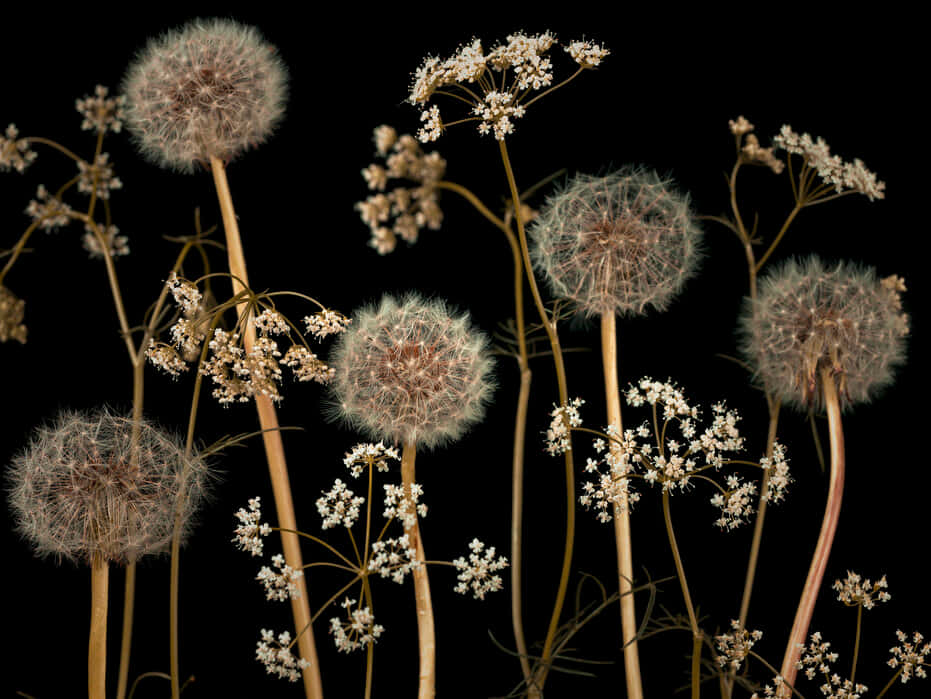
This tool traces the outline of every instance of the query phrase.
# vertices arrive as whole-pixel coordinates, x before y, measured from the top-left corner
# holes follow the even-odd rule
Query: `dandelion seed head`
[[[904,282],[896,275],[881,280],[874,269],[845,262],[828,265],[813,256],[803,261],[790,260],[761,279],[757,301],[746,303],[741,320],[744,354],[756,369],[758,380],[765,389],[779,396],[783,402],[806,410],[811,406],[823,411],[824,401],[819,375],[821,368],[829,368],[837,379],[843,407],[870,400],[878,391],[892,382],[894,370],[905,359],[905,338],[908,333],[908,317],[902,310],[901,292],[905,291]]]
[[[145,157],[163,167],[184,172],[192,172],[196,163],[206,163],[212,156],[227,161],[265,141],[283,117],[287,93],[287,72],[274,46],[267,43],[256,28],[226,19],[198,19],[152,40],[138,55],[124,78],[122,90],[126,97],[125,122]]]
[[[198,455],[187,456],[182,441],[142,419],[138,425],[138,441],[134,443],[133,420],[104,409],[89,413],[69,411],[61,413],[53,422],[36,430],[27,449],[14,459],[7,476],[8,495],[17,530],[33,547],[37,555],[90,563],[96,558],[125,565],[145,555],[166,552],[169,547],[176,515],[181,517],[183,537],[189,532],[193,515],[206,493],[208,466]]]
[[[349,329],[341,335],[332,352],[330,363],[335,372],[330,384],[333,398],[333,414],[375,439],[432,448],[459,438],[467,428],[480,420],[492,391],[492,361],[487,350],[487,337],[471,327],[468,315],[453,315],[442,300],[425,300],[414,293],[399,299],[386,295],[377,307],[367,307],[356,314]]]
[[[531,226],[529,234],[532,239],[531,255],[534,265],[547,280],[554,296],[570,300],[589,318],[605,314],[641,315],[651,308],[663,311],[697,269],[701,240],[701,231],[690,208],[688,197],[675,192],[666,181],[650,170],[625,168],[605,176],[577,175],[549,199]]]

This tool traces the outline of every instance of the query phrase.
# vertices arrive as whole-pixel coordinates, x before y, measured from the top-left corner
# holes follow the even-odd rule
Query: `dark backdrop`
[[[926,465],[922,358],[927,353],[925,255],[920,247],[927,223],[917,105],[920,49],[915,21],[881,15],[828,22],[781,12],[768,17],[672,15],[670,11],[563,17],[503,11],[455,16],[443,9],[356,8],[309,20],[263,8],[240,12],[235,18],[259,26],[289,66],[291,95],[286,118],[273,139],[228,168],[254,287],[306,292],[347,313],[382,294],[415,289],[450,300],[489,332],[512,314],[509,251],[500,235],[459,198],[443,196],[444,227],[382,258],[366,245],[369,233],[352,206],[367,194],[359,170],[373,160],[371,129],[382,122],[412,133],[418,113],[405,102],[410,75],[427,53],[447,54],[474,35],[490,46],[517,28],[600,40],[614,52],[601,67],[532,107],[508,141],[518,182],[526,187],[557,170],[596,172],[633,162],[670,174],[703,214],[727,211],[726,174],[734,162],[728,121],[742,114],[755,123],[764,146],[783,123],[824,138],[845,161],[860,157],[887,183],[887,200],[872,203],[857,195],[803,212],[777,256],[810,254],[865,263],[906,278],[912,325],[908,361],[891,389],[847,418],[848,486],[827,583],[853,569],[872,579],[887,573],[893,600],[868,614],[858,678],[877,692],[891,675],[885,666],[895,629],[931,631],[931,619],[920,564],[925,557]],[[87,259],[75,227],[37,238],[5,282],[27,301],[28,344],[0,346],[3,367],[0,460],[8,463],[34,427],[63,407],[130,406],[131,378],[101,263]],[[288,606],[266,601],[255,576],[259,563],[232,546],[233,512],[255,494],[272,503],[262,449],[257,442],[217,460],[222,477],[182,560],[182,673],[197,677],[184,696],[301,696],[301,688],[267,676],[253,655],[260,628],[288,628]],[[94,146],[72,104],[100,83],[116,89],[127,63],[148,38],[193,17],[229,11],[217,7],[139,18],[128,13],[47,13],[36,6],[8,16],[0,57],[4,76],[0,120],[89,154]],[[708,223],[703,269],[666,313],[619,323],[622,384],[644,375],[680,382],[694,401],[706,405],[722,398],[740,409],[751,454],[763,449],[766,407],[741,369],[715,355],[735,352],[735,321],[747,283],[742,252],[732,233]],[[3,657],[3,697],[19,690],[40,698],[81,696],[85,688],[89,571],[38,559],[11,533],[8,515],[3,540],[8,648]],[[419,456],[418,468],[431,510],[423,529],[429,558],[462,556],[473,535],[508,549],[511,431],[518,376],[515,363],[502,359],[496,370],[498,393],[485,422],[452,447]],[[125,135],[116,135],[105,146],[125,187],[113,194],[114,221],[129,238],[132,255],[117,261],[133,324],[157,294],[176,249],[161,236],[191,233],[196,206],[209,226],[220,222],[210,175],[184,176],[163,172],[139,159]],[[768,519],[750,626],[766,633],[758,647],[777,667],[819,526],[826,488],[804,416],[785,412],[781,425],[796,483]],[[482,603],[454,594],[452,570],[431,573],[436,604],[439,697],[501,697],[519,680],[519,665],[491,642],[512,647],[507,589]],[[525,608],[528,639],[543,638],[555,590],[563,537],[562,462],[541,452],[547,413],[556,397],[550,361],[536,360],[527,453]],[[737,614],[751,527],[727,534],[715,530],[707,492],[700,487],[673,502],[686,567],[708,630],[721,629]],[[287,385],[280,421],[305,428],[285,435],[299,524],[319,532],[314,500],[344,473],[340,458],[360,437],[321,418],[318,386]],[[411,587],[376,581],[377,620],[388,628],[376,649],[375,696],[412,696],[416,682],[416,644]],[[448,160],[447,177],[468,186],[499,211],[507,188],[495,141],[467,126],[452,129],[433,146]],[[140,564],[132,675],[167,670],[167,558]],[[552,674],[547,695],[623,695],[616,609],[611,609],[576,638],[574,655],[607,664],[588,666],[597,678]],[[47,149],[25,176],[2,175],[0,247],[10,247],[28,222],[22,212],[40,181],[53,186],[71,175]],[[570,394],[586,397],[588,424],[595,427],[603,410],[597,328],[565,326],[562,344],[590,351],[567,356]],[[647,695],[662,698],[687,682],[689,635],[669,633],[641,644]],[[674,574],[655,492],[646,492],[633,518],[635,557],[655,578]],[[580,508],[575,567],[610,583],[614,571],[613,532]],[[321,622],[316,635],[328,697],[361,697],[365,654],[338,655]],[[191,381],[174,382],[148,368],[146,413],[170,428],[184,428]],[[750,168],[743,179],[747,200],[760,209],[762,230],[771,232],[792,205],[787,181]],[[835,601],[826,586],[813,622],[841,655],[837,672],[849,673],[855,614]],[[256,428],[255,413],[248,405],[223,409],[207,400],[198,434],[204,442]],[[122,575],[112,575],[111,670],[117,665]],[[312,607],[341,586],[339,576],[315,575],[310,584]],[[684,610],[675,581],[663,585],[657,600],[676,613]],[[136,698],[166,696],[168,683],[152,678],[140,684]],[[589,453],[585,438],[577,441],[579,465]]]

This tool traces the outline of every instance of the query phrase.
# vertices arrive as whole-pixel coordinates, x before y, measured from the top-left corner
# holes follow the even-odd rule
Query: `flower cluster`
[[[312,315],[303,318],[306,328],[306,333],[311,335],[316,339],[321,340],[330,335],[335,335],[345,331],[351,320],[341,313],[327,309],[324,309]]]
[[[50,194],[44,185],[38,185],[36,199],[31,200],[26,209],[26,214],[30,216],[39,228],[49,232],[55,229],[68,224],[74,212],[70,206],[65,203],[58,197]]]
[[[904,360],[906,337],[908,333],[908,316],[903,312],[901,294],[906,289],[900,277],[895,276],[879,279],[875,270],[844,262],[829,266],[813,256],[802,262],[791,260],[774,269],[761,280],[758,298],[746,304],[741,321],[744,354],[757,371],[759,380],[766,390],[779,396],[783,402],[807,409],[813,404],[818,411],[825,407],[819,372],[826,367],[835,376],[844,406],[868,400],[881,388],[892,382],[893,368]]]
[[[291,650],[293,643],[290,633],[285,631],[277,635],[277,641],[272,630],[261,629],[261,640],[257,643],[256,654],[256,659],[264,665],[268,674],[277,674],[279,678],[286,679],[292,682],[298,682],[301,677],[301,670],[310,664],[305,658],[295,657]]]
[[[0,343],[13,339],[25,344],[27,335],[27,327],[23,324],[25,303],[4,286],[0,284]]]
[[[568,402],[566,406],[555,406],[549,415],[552,419],[546,434],[546,452],[551,455],[560,455],[572,449],[570,432],[571,428],[581,426],[582,422],[578,409],[586,402],[580,398],[576,398]]]
[[[480,134],[493,133],[496,140],[502,140],[514,130],[514,120],[524,116],[527,106],[544,93],[528,99],[530,95],[553,85],[554,75],[549,50],[559,42],[551,32],[538,34],[515,33],[486,53],[480,40],[475,39],[448,58],[428,57],[413,75],[413,82],[408,99],[413,104],[422,106],[421,119],[424,124],[417,137],[424,142],[437,140],[444,127],[438,106],[426,106],[435,93],[456,90],[452,94],[471,104],[471,116],[462,121],[477,121]],[[602,46],[588,41],[573,41],[563,47],[580,70],[596,68],[610,52]]]
[[[723,403],[712,405],[712,422],[700,432],[698,407],[690,406],[679,388],[672,383],[643,378],[626,392],[627,403],[634,407],[653,405],[655,419],[652,424],[646,422],[619,435],[613,426],[606,428],[605,439],[594,440],[593,447],[600,458],[587,460],[585,471],[594,475],[596,479],[582,483],[581,505],[596,508],[599,521],[609,522],[614,507],[628,507],[639,501],[640,495],[631,488],[631,480],[640,479],[651,485],[660,484],[664,491],[685,491],[690,486],[692,477],[700,473],[705,480],[711,480],[707,471],[717,472],[731,462],[727,456],[742,451],[745,443],[737,427],[740,417]],[[731,473],[724,478],[724,485],[714,483],[718,491],[711,499],[711,503],[722,511],[716,524],[723,529],[732,529],[743,523],[754,510],[753,495],[757,494],[757,486]],[[774,502],[782,499],[790,479],[783,446],[777,445],[772,459],[761,459],[760,467],[771,474],[771,484],[767,486],[767,497]]]
[[[17,127],[11,123],[0,137],[0,171],[16,170],[21,173],[34,161],[37,156],[36,152],[31,149],[28,139],[20,139]]]
[[[665,310],[697,270],[702,236],[687,195],[679,193],[667,179],[650,170],[634,168],[623,168],[605,176],[576,175],[563,187],[549,197],[528,231],[532,244],[530,251],[534,267],[542,273],[555,297],[569,300],[587,317],[598,317],[605,314],[642,315],[650,309]]]
[[[86,223],[85,233],[82,239],[83,246],[88,253],[91,259],[101,258],[105,256],[116,257],[129,255],[128,236],[120,235],[118,227],[114,225],[104,226],[100,224],[95,224],[99,235],[95,232],[95,228]],[[100,242],[103,237],[103,243]]]
[[[358,518],[360,506],[365,503],[365,498],[361,496],[355,496],[340,479],[336,479],[332,488],[316,501],[317,511],[323,519],[322,526],[324,530],[338,526],[343,526],[350,529]]]
[[[751,632],[741,626],[739,620],[731,620],[732,633],[717,635],[715,639],[718,650],[721,654],[717,658],[718,664],[722,667],[729,666],[731,670],[737,671],[756,642],[762,638],[762,632],[757,630]]]
[[[87,96],[82,99],[77,99],[75,103],[76,110],[84,117],[81,126],[82,130],[94,130],[98,133],[104,133],[108,130],[118,134],[121,130],[123,123],[123,109],[125,105],[125,97],[121,95],[108,97],[109,91],[107,87],[100,85],[96,85],[94,96]]]
[[[264,548],[264,537],[271,533],[272,529],[267,523],[261,522],[262,517],[260,497],[257,496],[248,500],[248,511],[241,507],[234,515],[239,520],[239,524],[234,531],[235,535],[232,540],[239,549],[247,551],[253,556],[261,556]]]
[[[830,643],[824,642],[820,633],[816,632],[810,635],[809,645],[805,647],[797,667],[805,670],[806,677],[811,680],[819,673],[823,675],[824,683],[820,686],[820,690],[824,696],[830,699],[860,699],[867,690],[866,685],[845,680],[832,671],[831,665],[838,660],[838,654],[830,651]]]
[[[503,556],[496,558],[496,547],[485,547],[484,543],[477,539],[473,539],[469,546],[471,552],[467,560],[463,557],[455,559],[452,563],[460,573],[456,576],[459,583],[453,588],[457,593],[464,594],[471,590],[474,598],[484,600],[486,593],[500,590],[503,585],[502,579],[495,572],[507,568],[508,564],[507,558]]]
[[[806,166],[816,171],[821,179],[834,187],[837,193],[848,192],[856,192],[866,195],[871,201],[884,198],[885,182],[877,181],[876,175],[867,169],[861,160],[856,159],[851,163],[844,162],[839,156],[831,155],[829,147],[822,138],[813,139],[808,133],[798,135],[787,125],[782,125],[779,134],[772,139],[776,147],[783,149],[789,153],[801,155]]]
[[[762,698],[756,691],[752,694],[750,699],[790,699],[792,696],[792,690],[786,683],[782,676],[778,675],[774,677],[772,685],[764,685],[763,692]]]
[[[863,580],[859,574],[848,571],[846,580],[836,580],[831,588],[839,593],[837,599],[847,606],[860,606],[868,610],[873,608],[876,602],[886,602],[891,599],[891,595],[885,591],[888,586],[885,575],[875,583],[868,579]]]
[[[393,127],[383,125],[376,128],[374,139],[378,156],[384,159],[384,165],[373,163],[361,172],[370,190],[377,192],[355,206],[364,222],[369,226],[372,237],[368,244],[384,256],[395,249],[398,236],[409,243],[416,243],[420,230],[425,226],[432,230],[438,230],[443,220],[436,183],[443,178],[447,163],[436,151],[426,154],[414,138],[407,134],[399,136]],[[410,182],[411,186],[397,186],[385,193],[390,179]]]
[[[384,578],[390,577],[393,581],[400,584],[404,581],[405,576],[421,565],[417,558],[416,548],[412,548],[408,533],[399,537],[376,541],[372,545],[372,554],[369,560],[368,569],[369,573],[377,573]]]
[[[344,458],[344,465],[350,470],[350,474],[355,478],[359,477],[365,469],[374,467],[381,472],[388,472],[388,458],[400,461],[401,457],[396,448],[392,447],[387,447],[381,442],[376,443],[359,443]]]
[[[913,676],[919,678],[927,678],[927,673],[924,668],[930,664],[925,660],[931,652],[931,643],[922,643],[924,639],[923,635],[917,631],[913,633],[911,642],[902,630],[897,630],[896,635],[900,644],[890,649],[892,656],[887,664],[893,668],[900,668],[902,684],[908,682]]]
[[[401,522],[405,530],[414,526],[417,522],[417,516],[425,517],[428,510],[427,506],[418,501],[423,494],[423,487],[416,483],[412,483],[407,491],[403,485],[398,486],[389,484],[384,484],[384,517],[389,519],[396,518]]]
[[[374,617],[369,607],[362,607],[358,606],[354,609],[351,608],[356,605],[357,601],[348,597],[340,604],[347,611],[347,617],[344,621],[337,617],[330,618],[330,631],[333,635],[335,644],[338,650],[347,653],[364,648],[378,639],[384,631],[384,627],[374,623]]]
[[[95,158],[94,163],[89,163],[83,160],[78,162],[79,173],[77,183],[78,191],[89,195],[94,194],[97,198],[105,200],[109,199],[111,190],[123,188],[121,180],[115,176],[107,153],[100,153]]]
[[[758,138],[752,132],[756,127],[740,115],[737,120],[729,120],[729,127],[732,134],[736,135],[738,148],[742,161],[767,167],[774,173],[779,174],[784,170],[785,163],[776,157],[773,152],[773,147],[765,148],[761,147]]]
[[[276,553],[271,560],[277,571],[273,570],[267,566],[262,566],[256,578],[262,583],[266,591],[266,599],[282,601],[298,597],[300,593],[296,582],[304,573],[299,570],[295,571],[291,566],[286,565],[284,556]]]

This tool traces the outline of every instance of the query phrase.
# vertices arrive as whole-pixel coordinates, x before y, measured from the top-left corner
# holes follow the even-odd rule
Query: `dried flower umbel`
[[[193,172],[195,163],[208,164],[212,156],[227,161],[265,141],[282,118],[287,97],[286,70],[274,47],[266,42],[256,28],[225,19],[200,19],[149,42],[127,71],[122,88],[126,98],[126,125],[144,155],[161,166],[184,172]]]

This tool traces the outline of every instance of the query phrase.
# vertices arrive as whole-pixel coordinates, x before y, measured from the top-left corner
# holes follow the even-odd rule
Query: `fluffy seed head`
[[[488,353],[486,336],[471,328],[468,315],[453,316],[442,300],[424,300],[413,293],[401,299],[385,296],[379,305],[363,309],[354,316],[352,324],[334,347],[329,364],[336,372],[330,384],[334,400],[334,414],[375,439],[430,448],[459,438],[467,428],[479,420],[492,391],[491,377],[492,361]]]
[[[803,261],[790,260],[761,279],[757,301],[747,301],[741,320],[744,353],[754,366],[763,387],[781,398],[783,402],[805,409],[812,405],[822,411],[824,403],[819,374],[821,367],[829,367],[836,377],[844,407],[868,400],[881,388],[892,382],[894,367],[904,361],[908,316],[902,311],[901,292],[906,289],[901,278],[893,276],[880,280],[874,270],[843,261],[829,267],[815,256]]]
[[[198,456],[187,457],[180,441],[144,420],[139,425],[137,449],[133,449],[133,420],[102,410],[93,413],[63,412],[50,424],[37,429],[27,449],[14,459],[8,474],[9,499],[18,531],[31,543],[38,555],[89,563],[96,558],[120,564],[132,563],[145,554],[166,552],[171,541],[175,515],[179,513],[185,530],[190,526],[191,516],[203,499],[207,472],[206,463]]]
[[[227,161],[249,148],[264,142],[283,116],[287,93],[286,70],[274,46],[267,43],[255,28],[225,18],[194,21],[150,41],[127,71],[122,88],[127,100],[126,123],[143,154],[158,165],[186,172],[193,171],[195,163],[208,161],[211,156]]]
[[[532,239],[531,253],[534,265],[546,278],[554,296],[570,300],[589,318],[605,314],[642,315],[651,307],[663,311],[687,279],[696,272],[701,235],[687,197],[670,189],[670,183],[649,170],[625,168],[604,177],[577,175],[560,191],[551,196],[533,223],[529,233]]]

